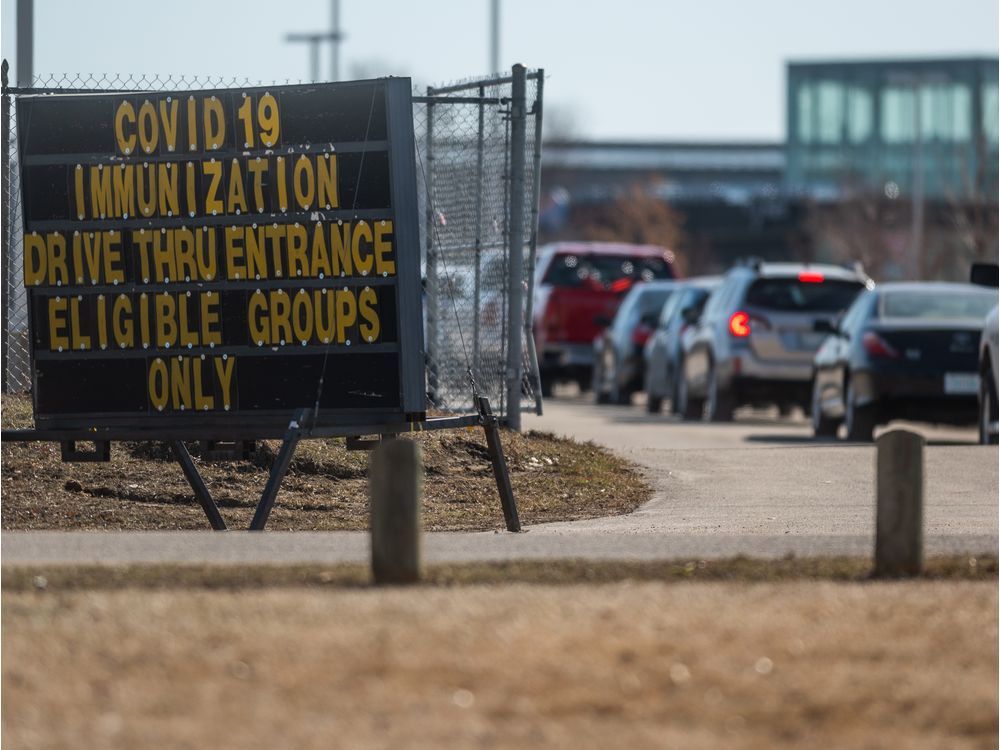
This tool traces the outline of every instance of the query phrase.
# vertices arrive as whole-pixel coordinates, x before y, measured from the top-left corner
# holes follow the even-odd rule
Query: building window
[[[818,141],[825,144],[838,144],[842,141],[844,124],[844,89],[841,83],[833,81],[825,81],[819,83],[817,87],[818,109]]]
[[[914,90],[909,87],[893,87],[885,87],[881,93],[880,101],[881,107],[881,120],[880,127],[881,137],[884,142],[889,144],[910,143],[914,141],[915,127]]]
[[[853,86],[848,89],[847,95],[848,107],[848,137],[851,143],[862,143],[868,140],[871,136],[873,128],[873,105],[871,92],[864,88]]]
[[[995,81],[984,84],[982,88],[982,125],[983,135],[987,144],[995,147],[998,143],[998,121],[1000,121],[1000,106],[998,106],[998,83]]]
[[[962,143],[971,141],[972,100],[971,92],[966,84],[928,84],[920,86],[920,133],[922,140],[952,143]]]
[[[802,143],[811,143],[815,139],[814,126],[814,95],[813,88],[809,83],[803,82],[797,87],[797,129],[798,141]]]

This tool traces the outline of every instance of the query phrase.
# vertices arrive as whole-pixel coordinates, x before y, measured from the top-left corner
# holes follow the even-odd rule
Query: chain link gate
[[[415,93],[413,97],[419,203],[422,217],[422,251],[428,410],[457,414],[478,412],[477,396],[488,397],[498,416],[519,429],[521,409],[542,410],[537,365],[531,329],[531,304],[537,229],[543,74],[515,66],[512,76],[487,78]],[[16,133],[17,98],[22,95],[119,91],[193,90],[251,85],[249,80],[217,78],[81,75],[36,79],[30,90],[8,87],[6,61],[3,65],[3,143],[2,384],[4,394],[32,390],[27,301],[22,281],[23,234]],[[514,241],[522,247],[522,264],[513,267],[509,261]]]

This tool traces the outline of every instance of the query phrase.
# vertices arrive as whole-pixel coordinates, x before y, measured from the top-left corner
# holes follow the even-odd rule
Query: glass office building
[[[852,190],[878,191],[891,198],[912,194],[920,174],[926,198],[960,202],[998,198],[998,59],[992,58],[869,62],[790,63],[787,72],[787,147],[786,186],[791,192],[834,198]]]

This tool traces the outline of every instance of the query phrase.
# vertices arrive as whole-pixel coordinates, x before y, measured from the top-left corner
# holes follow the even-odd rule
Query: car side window
[[[667,327],[676,310],[681,307],[682,301],[687,299],[689,294],[689,290],[684,290],[678,293],[671,294],[661,312],[658,325],[659,328],[664,329]]]
[[[733,277],[729,277],[718,287],[713,291],[706,304],[703,314],[703,319],[707,321],[712,320],[719,312],[730,295],[737,281]]]

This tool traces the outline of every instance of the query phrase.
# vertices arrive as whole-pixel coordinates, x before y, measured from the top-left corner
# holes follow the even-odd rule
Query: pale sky
[[[787,60],[998,55],[998,6],[996,0],[704,0],[613,0],[502,0],[501,63],[506,70],[515,62],[546,69],[545,100],[552,118],[570,119],[579,135],[592,138],[634,140],[780,140],[785,136],[784,65]],[[35,73],[110,72],[244,76],[267,83],[308,78],[309,60],[306,45],[285,43],[285,33],[329,29],[331,0],[246,0],[236,3],[207,0],[35,0]],[[489,0],[341,0],[341,24],[347,36],[341,51],[342,76],[409,75],[420,85],[476,77],[487,70]],[[2,54],[15,66],[15,0],[2,0]],[[320,71],[330,70],[325,49]]]

